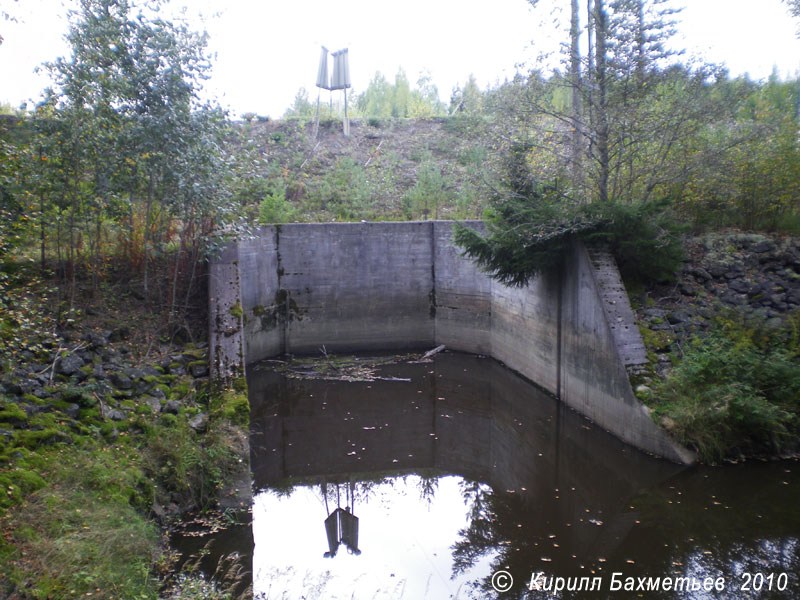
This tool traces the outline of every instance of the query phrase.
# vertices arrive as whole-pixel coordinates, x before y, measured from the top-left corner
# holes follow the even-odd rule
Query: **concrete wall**
[[[244,315],[240,337],[246,363],[285,353],[317,353],[323,346],[329,351],[403,350],[444,344],[453,349],[493,356],[632,445],[679,462],[691,462],[694,457],[657,428],[633,394],[609,326],[586,251],[576,244],[566,261],[563,273],[537,278],[525,288],[509,288],[484,275],[452,245],[452,224],[448,222],[410,222],[400,223],[292,224],[263,228],[254,239],[240,242],[235,252],[229,250],[220,265],[213,265],[210,294],[217,304],[211,314],[240,297]],[[228,365],[236,362],[236,356],[226,356],[235,349],[230,343],[217,350],[217,321],[212,319],[211,356],[222,355]],[[238,289],[225,278],[213,277],[214,269],[231,269],[238,266]]]

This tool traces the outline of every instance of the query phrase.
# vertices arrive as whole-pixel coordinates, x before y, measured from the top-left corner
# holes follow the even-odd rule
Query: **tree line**
[[[507,168],[492,193],[491,234],[487,240],[462,229],[458,237],[469,253],[492,271],[519,283],[528,280],[568,236],[606,234],[608,243],[630,245],[633,232],[641,235],[631,252],[645,262],[662,248],[674,256],[678,220],[699,227],[729,226],[800,231],[800,147],[798,143],[798,80],[782,82],[775,74],[763,83],[728,76],[724,68],[685,60],[668,45],[675,30],[675,12],[665,0],[572,0],[561,69],[550,73],[539,67],[492,92],[496,117],[506,123],[503,144]],[[530,253],[540,253],[541,262],[530,261]],[[626,220],[627,230],[617,227]]]
[[[366,178],[364,165],[342,164],[315,183],[305,155],[294,164],[266,164],[247,138],[253,132],[233,122],[216,104],[199,101],[198,92],[210,69],[205,36],[191,31],[185,23],[160,19],[157,4],[140,9],[128,0],[82,0],[67,34],[73,56],[45,65],[55,82],[32,113],[0,122],[0,259],[23,247],[30,255],[35,238],[39,262],[56,266],[68,292],[67,308],[74,303],[77,278],[86,278],[95,287],[114,269],[126,274],[145,301],[164,305],[177,323],[189,307],[203,258],[217,245],[215,232],[233,230],[241,221],[276,218],[311,219],[334,206],[336,218],[435,218],[446,203],[458,203],[458,209],[440,214],[472,215],[490,199],[489,217],[500,232],[513,231],[523,238],[506,238],[513,247],[524,247],[524,238],[548,240],[611,220],[621,223],[620,205],[658,225],[653,206],[667,207],[672,218],[696,226],[800,230],[800,149],[798,145],[798,80],[732,78],[717,66],[691,63],[668,49],[675,16],[664,0],[572,0],[560,67],[552,70],[540,65],[490,89],[480,90],[472,76],[443,103],[429,75],[423,73],[413,87],[401,69],[392,82],[376,72],[365,91],[354,96],[353,111],[369,119],[447,117],[444,131],[475,147],[448,158],[445,144],[420,154],[420,167],[398,207],[384,210],[377,206],[386,186],[397,185],[399,156],[388,154],[368,167],[389,169]],[[444,161],[452,159],[475,173],[468,190],[445,179]],[[312,117],[317,104],[301,89],[286,117]],[[667,227],[645,234],[660,242]],[[536,229],[544,221],[549,233]]]
[[[210,67],[205,36],[191,31],[185,23],[162,20],[158,15],[158,2],[139,9],[127,0],[81,0],[79,11],[71,13],[68,39],[73,55],[44,65],[54,81],[32,113],[17,122],[9,121],[3,136],[0,193],[2,212],[3,254],[37,236],[42,267],[52,256],[67,290],[66,309],[74,307],[77,278],[89,279],[95,288],[116,264],[139,281],[138,291],[144,301],[166,305],[172,320],[187,309],[196,281],[198,259],[206,250],[213,232],[232,218],[230,199],[230,156],[226,149],[229,127],[227,116],[215,105],[199,101],[197,92]],[[169,274],[154,280],[152,269],[157,267]]]

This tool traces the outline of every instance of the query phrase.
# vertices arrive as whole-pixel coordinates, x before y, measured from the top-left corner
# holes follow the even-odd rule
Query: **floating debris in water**
[[[409,378],[385,377],[376,375],[377,369],[382,366],[407,362],[412,362],[418,355],[405,354],[401,355],[367,357],[347,355],[334,355],[325,353],[321,356],[305,357],[294,357],[288,361],[277,361],[279,366],[273,367],[275,371],[283,374],[287,377],[295,379],[310,379],[355,382],[389,381],[410,382]]]

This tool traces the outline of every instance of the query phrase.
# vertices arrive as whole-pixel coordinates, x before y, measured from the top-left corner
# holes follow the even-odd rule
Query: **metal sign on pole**
[[[313,137],[316,138],[318,134],[319,122],[320,95],[322,89],[330,89],[328,74],[328,51],[326,47],[322,46],[317,78],[316,85],[319,88],[317,104],[313,128]]]
[[[321,55],[316,84],[318,88],[332,91],[340,89],[344,91],[344,116],[343,129],[345,137],[350,135],[349,120],[347,110],[347,95],[346,91],[351,85],[349,66],[349,56],[347,48],[331,53],[334,60],[332,78],[328,79],[328,50],[323,45]],[[319,124],[319,118],[320,92],[318,92],[318,99],[314,127],[314,137],[317,137]],[[332,96],[331,98],[331,111],[332,109]]]

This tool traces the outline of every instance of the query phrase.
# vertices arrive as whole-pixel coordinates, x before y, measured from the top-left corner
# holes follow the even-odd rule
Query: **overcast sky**
[[[512,77],[522,63],[530,65],[539,52],[552,48],[557,38],[547,6],[532,10],[526,0],[405,0],[401,2],[382,2],[374,0],[341,0],[332,3],[313,0],[227,0],[223,3],[210,0],[173,0],[173,11],[184,5],[195,28],[210,31],[210,50],[217,56],[211,81],[206,82],[207,91],[236,116],[248,111],[279,118],[302,86],[314,100],[316,93],[315,83],[321,45],[333,50],[348,47],[354,92],[363,91],[376,70],[392,79],[400,66],[404,68],[413,86],[422,70],[429,72],[443,100],[448,101],[453,87],[463,83],[472,72],[482,88]],[[800,70],[800,41],[796,38],[797,23],[790,18],[781,0],[674,0],[682,7],[680,34],[674,44],[714,62],[725,63],[733,75],[748,73],[754,79],[766,78],[775,66],[782,77],[795,77]],[[21,102],[38,99],[48,80],[33,72],[42,63],[70,53],[62,38],[67,28],[66,12],[74,0],[0,0],[0,7],[19,19],[17,23],[0,21],[0,32],[6,40],[0,47],[0,101],[17,107]],[[540,0],[567,9],[568,0]]]

